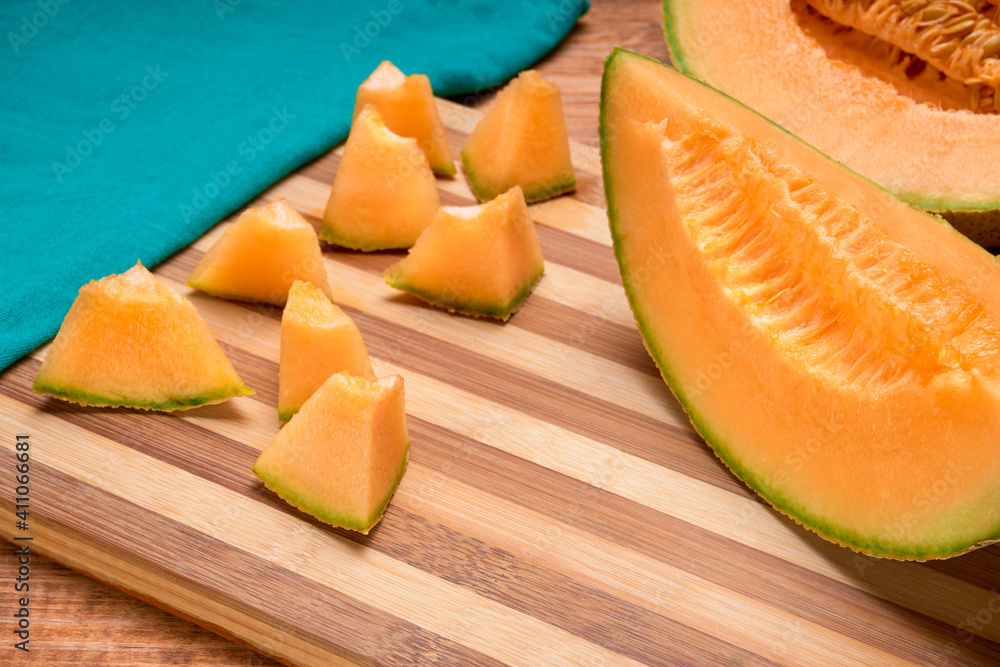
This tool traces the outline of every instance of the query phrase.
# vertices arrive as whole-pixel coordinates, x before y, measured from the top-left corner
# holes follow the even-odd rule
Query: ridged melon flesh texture
[[[296,281],[292,286],[287,304],[282,314],[279,377],[279,392],[278,409],[280,421],[287,422],[313,393],[333,374],[343,372],[372,380],[376,379],[362,336],[355,323],[320,290],[310,283]]]
[[[433,173],[451,176],[457,172],[450,150],[447,134],[438,112],[429,78],[422,74],[405,75],[389,61],[383,61],[358,88],[354,112],[356,119],[366,104],[372,104],[376,106],[387,128],[399,136],[414,138],[426,156]]]
[[[289,288],[295,280],[310,281],[329,296],[330,288],[315,228],[283,199],[245,210],[205,254],[189,278],[187,284],[200,290],[223,298],[252,302],[264,302],[282,306],[286,303]]]
[[[439,206],[437,184],[426,157],[413,138],[400,137],[387,129],[375,107],[368,104],[355,119],[335,176],[325,213],[320,238],[330,243],[362,251],[411,247],[433,219]]]
[[[367,533],[381,518],[405,471],[409,443],[405,412],[404,386],[401,376],[391,375],[374,382],[344,373],[338,373],[330,377],[264,450],[253,467],[254,472],[266,485],[289,503],[327,523]]]
[[[939,76],[929,68],[913,81],[898,64],[898,49],[890,60],[888,48],[869,54],[857,47],[873,40],[844,29],[825,26],[812,19],[800,0],[663,0],[665,32],[673,61],[679,68],[743,102],[847,166],[920,207],[940,212],[961,230],[985,246],[1000,244],[1000,114],[967,111],[971,88],[950,79],[937,86]],[[734,66],[733,53],[739,53],[738,66]]]
[[[443,207],[432,224],[421,236],[406,258],[386,270],[385,277],[388,284],[411,293],[435,305],[463,314],[494,317],[505,320],[521,306],[543,273],[544,263],[536,231],[520,188],[514,188],[486,204],[470,207]]]
[[[541,201],[574,190],[576,186],[560,92],[557,86],[543,79],[536,70],[527,70],[502,89],[469,136],[461,153],[464,169],[470,186],[479,201],[488,201],[516,186],[520,187],[527,202]]]
[[[602,155],[611,228],[625,288],[648,349],[699,432],[737,475],[778,509],[830,540],[879,556],[912,559],[947,557],[1000,537],[1000,333],[1000,267],[994,258],[950,228],[893,198],[729,98],[650,59],[617,49],[606,61],[601,108]]]
[[[90,282],[82,287],[44,359],[32,386],[35,392],[86,405],[131,407],[169,411],[220,402],[232,397],[253,393],[242,381],[192,304],[182,296],[158,280],[141,263],[126,272]]]

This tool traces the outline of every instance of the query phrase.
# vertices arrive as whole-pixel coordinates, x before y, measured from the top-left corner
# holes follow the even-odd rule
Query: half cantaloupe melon
[[[131,407],[167,411],[180,410],[223,401],[229,398],[254,393],[242,381],[192,304],[138,263],[128,271],[93,281],[82,287],[44,359],[33,383],[34,392],[86,405]]]
[[[544,272],[543,257],[535,228],[520,188],[516,187],[486,204],[470,207],[443,207],[406,257],[385,271],[384,276],[388,284],[450,311],[475,316],[487,316],[505,320],[520,307]]]
[[[543,79],[537,71],[527,70],[522,72],[501,91],[474,128],[461,152],[464,170],[471,189],[480,202],[488,201],[517,185],[522,189],[525,200],[530,203],[545,200],[573,190],[576,186],[560,92],[557,86]]]
[[[872,555],[905,559],[943,558],[1000,540],[1000,262],[948,226],[894,198],[728,97],[655,61],[618,49],[606,60],[601,103],[602,158],[610,224],[624,285],[646,346],[695,426],[727,466],[773,506],[826,538]]]
[[[387,59],[382,62],[358,88],[354,112],[355,119],[367,104],[375,105],[388,129],[401,137],[413,137],[426,155],[433,173],[443,175],[455,175],[456,167],[451,154],[446,131],[438,112],[429,78],[422,74],[405,75]]]
[[[222,298],[244,301],[270,303],[280,306],[285,304],[289,289],[295,280],[310,281],[329,296],[330,288],[315,228],[282,198],[265,205],[246,209],[205,254],[186,282],[189,286]]]
[[[354,322],[321,291],[311,283],[296,281],[290,289],[288,301],[281,317],[278,414],[280,422],[287,422],[313,393],[334,373],[343,372],[375,381],[376,377],[360,332]]]
[[[989,16],[978,10],[991,4],[913,0],[906,2],[862,2],[847,0],[663,0],[664,29],[673,61],[680,70],[704,81],[753,108],[844,164],[919,207],[939,213],[972,239],[986,246],[1000,246],[1000,116],[994,103],[1000,67],[1000,32],[993,7]]]
[[[397,375],[391,375],[374,382],[344,373],[331,376],[264,450],[252,468],[265,485],[291,504],[327,523],[366,533],[380,520],[406,469],[409,440],[406,422],[403,379]]]
[[[430,224],[439,206],[439,198],[436,181],[425,156],[414,139],[401,137],[388,130],[374,105],[366,105],[354,120],[333,182],[319,237],[329,243],[364,251],[411,247],[424,229]]]

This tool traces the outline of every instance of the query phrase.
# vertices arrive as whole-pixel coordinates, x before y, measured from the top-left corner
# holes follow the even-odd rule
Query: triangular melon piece
[[[325,213],[320,238],[330,243],[362,251],[410,247],[433,219],[439,206],[437,184],[426,157],[413,138],[403,138],[388,130],[374,105],[366,105],[354,121],[335,176]]]
[[[461,153],[464,168],[470,187],[479,201],[488,201],[515,186],[520,186],[527,202],[537,202],[574,190],[576,186],[560,92],[557,86],[543,79],[537,71],[527,69],[497,94],[496,100],[485,112],[470,135]]]
[[[366,533],[379,521],[406,468],[409,441],[406,421],[403,379],[396,374],[374,381],[338,372],[330,377],[263,451],[252,468],[265,485],[291,504],[327,523]]]
[[[354,322],[321,291],[311,283],[296,281],[290,289],[288,301],[282,315],[280,352],[278,413],[281,422],[287,422],[330,375],[342,371],[374,381],[376,378],[361,334]]]
[[[245,210],[205,254],[187,281],[188,285],[219,297],[242,301],[271,303],[281,307],[285,304],[289,288],[296,279],[311,282],[329,296],[330,288],[318,240],[313,226],[282,198],[271,203]]]
[[[192,304],[185,298],[153,276],[140,262],[123,274],[111,275],[83,286],[63,322],[34,380],[34,392],[86,405],[131,407],[166,411],[179,410],[222,401],[232,397],[254,393],[242,381]]]
[[[399,136],[416,138],[419,147],[423,150],[434,173],[444,175],[452,175],[457,172],[451,153],[445,128],[440,118],[429,79],[426,75],[420,74],[405,75],[388,60],[382,62],[358,88],[354,113],[356,119],[366,104],[375,104],[387,128]]]
[[[422,235],[406,257],[385,271],[384,276],[388,284],[448,310],[474,316],[487,316],[505,320],[523,303],[543,273],[544,265],[540,244],[520,187],[516,187],[484,205],[468,207],[442,207],[432,224]]]

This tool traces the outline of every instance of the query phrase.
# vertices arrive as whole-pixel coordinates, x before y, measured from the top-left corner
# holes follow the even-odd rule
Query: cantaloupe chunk
[[[272,303],[281,307],[285,304],[289,288],[295,280],[310,281],[329,296],[330,288],[315,230],[293,207],[283,199],[262,206],[246,209],[205,254],[189,278],[187,284],[202,291],[224,298],[243,301]]]
[[[86,405],[131,407],[167,411],[184,409],[223,401],[229,398],[254,393],[242,381],[192,304],[185,298],[153,276],[140,262],[123,274],[111,275],[83,286],[69,311],[34,380],[34,392]]]
[[[366,105],[354,121],[332,187],[319,237],[330,243],[363,251],[410,247],[433,219],[439,206],[437,184],[426,157],[413,138],[400,137],[387,129],[377,109],[372,105]]]
[[[354,322],[321,291],[311,283],[296,281],[290,289],[288,301],[282,315],[280,352],[278,413],[280,421],[287,422],[330,375],[342,371],[374,381],[376,377],[360,332]]]
[[[544,265],[540,244],[520,187],[516,187],[484,205],[468,207],[443,207],[432,224],[422,235],[406,257],[388,269],[384,276],[388,284],[450,311],[477,316],[487,316],[505,320],[523,303],[543,273]]]
[[[426,156],[434,174],[453,175],[457,171],[450,151],[446,131],[438,112],[429,78],[422,74],[405,75],[387,59],[382,62],[358,88],[354,112],[356,119],[366,104],[375,104],[387,128],[399,136],[414,138]]]
[[[380,520],[406,469],[409,441],[406,421],[403,378],[391,375],[374,382],[342,372],[331,376],[264,450],[252,468],[265,485],[289,503],[330,524],[366,533]]]
[[[558,87],[542,78],[537,71],[529,70],[523,72],[500,92],[494,102],[486,111],[468,138],[461,154],[465,172],[472,191],[480,201],[488,201],[515,186],[520,186],[527,202],[541,201],[575,189],[576,185],[571,159],[566,125]]]

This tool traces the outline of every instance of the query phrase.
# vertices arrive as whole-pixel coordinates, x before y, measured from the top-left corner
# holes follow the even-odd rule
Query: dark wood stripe
[[[941,658],[891,629],[900,616],[945,647],[954,646],[956,664],[977,664],[985,658],[1000,660],[1000,646],[961,633],[943,623],[712,533],[411,416],[412,460],[469,485],[656,559],[825,627],[853,636],[892,654],[921,663]],[[147,424],[146,415],[83,408],[55,402],[60,417],[107,438],[129,432],[127,445],[169,464],[299,517],[298,512],[245,480],[257,450],[168,416],[168,424]],[[452,531],[436,540],[428,536],[446,529],[428,524],[418,536],[412,526],[425,520],[390,507],[386,520],[368,539],[349,532],[345,536],[496,599],[561,627],[559,617],[554,622],[506,589],[502,597],[486,583],[510,585],[511,579],[490,580],[498,571],[526,577],[527,593],[538,588],[553,599],[580,594],[559,574],[545,571],[539,579],[524,570],[510,554],[491,547],[492,560],[483,556],[484,545],[475,539],[457,561],[439,557],[465,543]],[[204,441],[217,456],[205,465],[199,457],[182,457],[163,440]],[[844,568],[857,568],[849,552],[798,529],[816,549]],[[624,611],[649,613],[626,606],[617,609],[601,624],[613,630]],[[487,581],[469,578],[469,562],[477,564]],[[878,567],[921,567],[910,563],[880,563]],[[851,607],[855,612],[848,618],[833,611]],[[570,625],[567,630],[584,633],[587,626]],[[605,641],[628,636],[615,631]],[[121,418],[119,424],[107,424],[108,416]],[[556,582],[556,590],[545,589],[546,582]],[[585,599],[605,598],[590,591]],[[644,627],[657,627],[644,617]],[[464,575],[455,574],[450,568],[460,568]],[[613,642],[608,648],[626,650]]]
[[[109,545],[131,559],[146,563],[156,571],[174,571],[182,581],[193,583],[201,593],[240,607],[240,611],[264,619],[275,619],[295,637],[329,649],[351,659],[389,665],[410,665],[414,655],[433,655],[439,664],[498,666],[503,664],[475,651],[239,549],[64,474],[38,461],[33,462],[33,502],[40,508],[59,508],[58,519],[51,520],[66,530]],[[191,554],[189,559],[178,559],[178,553]]]
[[[1000,547],[996,546],[982,548],[957,558],[926,562],[924,566],[974,584],[994,592],[997,597],[997,603],[1000,603]],[[1000,614],[994,616],[996,622],[1000,622]]]

